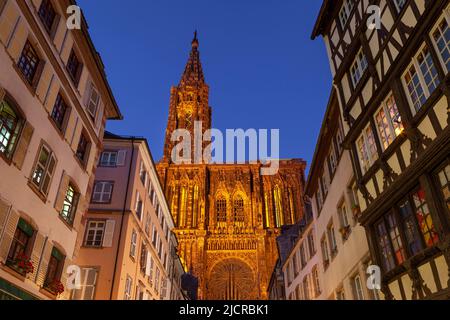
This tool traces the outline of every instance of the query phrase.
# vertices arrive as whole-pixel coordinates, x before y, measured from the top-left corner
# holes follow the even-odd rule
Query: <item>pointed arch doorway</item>
[[[208,290],[208,300],[253,300],[257,299],[257,290],[255,274],[250,266],[242,260],[236,259],[226,259],[216,264],[211,270],[209,280],[207,284]]]

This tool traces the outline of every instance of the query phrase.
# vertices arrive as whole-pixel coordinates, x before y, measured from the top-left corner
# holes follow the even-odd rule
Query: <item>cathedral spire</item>
[[[180,82],[181,85],[189,85],[194,86],[200,84],[204,84],[205,82],[204,76],[200,59],[200,55],[198,51],[199,43],[197,36],[197,30],[194,34],[194,38],[192,41],[192,49],[186,66]]]

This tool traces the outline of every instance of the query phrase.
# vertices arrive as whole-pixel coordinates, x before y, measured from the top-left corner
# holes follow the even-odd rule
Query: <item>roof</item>
[[[84,16],[82,13],[82,23],[83,27],[81,29],[82,34],[86,40],[89,47],[91,53],[94,58],[97,68],[97,70],[101,76],[104,83],[108,92],[112,105],[113,111],[117,114],[109,119],[114,120],[122,120],[123,117],[108,81],[105,71],[105,68],[101,57],[99,53],[95,47],[88,31],[89,28]],[[68,0],[69,3],[73,5],[77,5],[77,0]]]
[[[336,0],[324,0],[321,7],[320,11],[312,32],[311,39],[314,40],[317,36],[322,35],[326,26],[326,24],[329,20],[329,17],[331,13],[330,11],[333,7],[333,5],[331,5],[336,3]]]

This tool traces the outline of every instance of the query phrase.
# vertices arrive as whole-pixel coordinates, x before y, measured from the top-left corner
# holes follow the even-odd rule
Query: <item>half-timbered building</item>
[[[322,6],[311,37],[323,36],[326,46],[346,132],[344,144],[350,151],[358,188],[357,194],[361,212],[360,223],[365,227],[372,259],[381,268],[382,276],[381,287],[386,299],[448,299],[450,295],[449,281],[450,265],[450,131],[449,126],[450,72],[450,5],[448,0],[437,1],[423,0],[349,0],[333,1],[325,0]]]

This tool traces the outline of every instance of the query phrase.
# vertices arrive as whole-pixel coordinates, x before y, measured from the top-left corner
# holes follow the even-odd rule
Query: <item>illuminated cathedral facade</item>
[[[169,113],[163,159],[157,166],[161,182],[176,226],[174,230],[179,242],[178,253],[189,271],[199,279],[199,298],[207,300],[248,300],[267,299],[267,288],[270,277],[278,258],[276,238],[280,233],[282,225],[289,225],[299,222],[303,217],[304,208],[303,197],[305,179],[304,172],[306,163],[300,159],[280,160],[280,167],[277,174],[270,176],[261,175],[262,163],[232,164],[174,164],[171,155],[175,143],[170,140],[174,130],[184,129],[194,133],[194,122],[203,121],[203,131],[211,128],[212,110],[209,104],[209,88],[205,81],[198,48],[199,44],[196,36],[193,41],[189,59],[179,85],[171,89]]]

